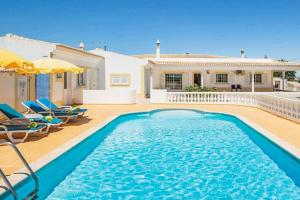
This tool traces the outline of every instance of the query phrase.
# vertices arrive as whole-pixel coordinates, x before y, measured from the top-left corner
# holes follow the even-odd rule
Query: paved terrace
[[[135,105],[93,105],[81,106],[83,107],[87,107],[89,110],[87,114],[88,117],[82,119],[76,122],[72,122],[64,126],[59,130],[51,132],[48,136],[42,137],[31,137],[26,142],[17,145],[26,158],[31,163],[41,158],[68,141],[78,136],[87,130],[103,122],[116,115],[128,112],[143,111],[160,108],[191,108],[209,111],[222,112],[232,114],[236,114],[272,133],[283,140],[297,148],[300,149],[300,124],[297,124],[256,108],[254,108],[243,106],[219,105],[166,105],[144,104],[146,105],[137,104]],[[17,157],[13,150],[3,145],[0,149],[0,166],[6,174],[10,174],[24,167],[21,162]]]

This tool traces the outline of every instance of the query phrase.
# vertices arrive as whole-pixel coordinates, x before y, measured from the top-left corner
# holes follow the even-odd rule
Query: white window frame
[[[130,75],[128,74],[111,74],[110,78],[111,86],[130,86]]]
[[[227,74],[221,73],[223,74],[216,74],[216,83],[228,83],[228,74]]]
[[[165,76],[165,88],[170,91],[180,91],[182,90],[182,86],[183,76],[181,73],[166,73]]]
[[[257,83],[262,83],[262,74],[254,74],[254,82]],[[250,75],[250,84],[252,81],[252,75]],[[257,77],[260,76],[260,78]],[[259,82],[257,81],[260,80]]]

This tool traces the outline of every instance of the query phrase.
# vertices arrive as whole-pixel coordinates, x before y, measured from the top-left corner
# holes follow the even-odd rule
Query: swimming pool
[[[158,110],[148,113],[129,114],[119,117],[97,132],[64,154],[41,169],[37,173],[41,183],[39,195],[41,199],[158,199],[166,198],[173,199],[184,198],[197,199],[201,198],[214,199],[256,199],[261,198],[300,199],[300,161],[267,139],[259,133],[235,117],[229,115],[203,112],[192,110]],[[18,194],[24,194],[33,187],[32,181],[28,179],[18,185]]]

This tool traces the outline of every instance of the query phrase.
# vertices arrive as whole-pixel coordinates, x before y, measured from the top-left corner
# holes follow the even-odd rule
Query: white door
[[[64,75],[64,104],[67,105],[71,105],[72,103],[72,91],[71,87],[72,83],[72,76],[71,72],[65,72]]]
[[[17,77],[17,110],[21,112],[26,111],[26,109],[20,104],[24,101],[28,101],[29,99],[29,81],[28,77],[24,76],[19,76],[21,77]]]

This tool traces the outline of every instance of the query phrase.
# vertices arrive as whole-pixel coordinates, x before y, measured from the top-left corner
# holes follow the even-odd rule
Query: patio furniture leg
[[[19,139],[13,137],[13,133],[8,131],[7,134],[8,137],[11,142],[16,143],[20,143],[24,142],[27,138],[29,134],[30,131],[26,132],[24,137]]]
[[[47,134],[50,128],[50,125],[48,124],[44,124],[47,126],[43,128],[40,130],[41,135],[42,134]]]
[[[70,118],[71,117],[65,117],[67,118],[62,119],[63,121],[63,124],[65,124],[69,122]],[[67,120],[64,121],[64,119],[65,119]]]

